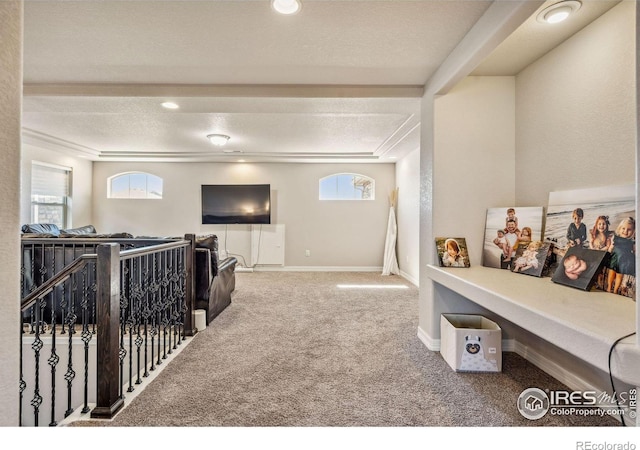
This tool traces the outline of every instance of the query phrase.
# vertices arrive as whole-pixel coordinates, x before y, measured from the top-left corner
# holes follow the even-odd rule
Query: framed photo
[[[501,208],[491,208],[487,210],[482,262],[483,266],[504,269],[512,269],[512,261],[516,254],[517,248],[522,244],[532,241],[539,241],[543,238],[542,234],[544,214],[544,207],[503,207]]]
[[[466,242],[465,238],[457,237],[437,237],[435,240],[439,263],[440,267],[462,267],[469,268],[470,264]]]
[[[519,246],[516,250],[516,254],[513,260],[511,270],[515,273],[519,273],[538,277],[547,276],[549,273],[549,269],[554,257],[553,248],[553,243],[536,240]]]
[[[602,267],[606,264],[609,257],[609,253],[575,246],[568,249],[559,263],[552,277],[552,281],[556,283],[562,284],[586,291],[591,290],[596,282]]]
[[[546,215],[545,240],[551,241],[556,245],[554,250],[559,261],[570,248],[577,247],[611,253],[611,257],[595,280],[595,288],[635,299],[636,293],[635,254],[635,185],[622,185],[618,186],[551,192]]]

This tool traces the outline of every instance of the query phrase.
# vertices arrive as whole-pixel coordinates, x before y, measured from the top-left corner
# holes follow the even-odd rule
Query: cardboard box
[[[482,316],[476,315],[452,314],[441,314],[441,354],[447,363],[457,372],[500,372],[502,368],[502,360],[501,341],[502,337],[501,328],[494,322]]]

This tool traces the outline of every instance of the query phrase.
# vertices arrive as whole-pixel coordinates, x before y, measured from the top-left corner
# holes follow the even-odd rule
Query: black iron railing
[[[193,285],[194,235],[187,235],[184,240],[152,240],[126,239],[115,242],[95,239],[64,238],[50,239],[22,239],[23,266],[21,271],[23,288],[20,360],[20,426],[54,425],[80,407],[83,414],[90,413],[93,418],[111,418],[124,405],[124,391],[130,392],[174,351],[188,335],[192,335]]]

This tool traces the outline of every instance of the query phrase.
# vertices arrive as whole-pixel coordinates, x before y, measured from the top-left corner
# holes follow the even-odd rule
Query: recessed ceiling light
[[[173,102],[164,102],[161,104],[164,108],[169,109],[178,109],[179,107],[180,106]]]
[[[581,8],[581,2],[577,0],[567,0],[551,5],[544,9],[538,14],[537,19],[538,22],[553,24],[561,22],[565,20],[573,13]]]
[[[298,0],[272,0],[271,3],[272,8],[277,12],[281,14],[289,15],[297,13],[301,8],[301,2]]]
[[[219,146],[223,146],[227,143],[230,138],[229,136],[221,134],[209,134],[211,135],[207,135],[207,137],[213,145]]]

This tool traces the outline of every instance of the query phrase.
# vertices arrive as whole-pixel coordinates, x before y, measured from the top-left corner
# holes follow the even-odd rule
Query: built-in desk
[[[524,329],[569,352],[592,365],[608,373],[610,347],[618,338],[636,331],[636,304],[633,299],[600,291],[587,292],[553,283],[550,278],[541,278],[513,273],[509,271],[479,266],[467,268],[445,268],[429,265],[426,274],[435,282],[461,295]],[[618,379],[635,386],[640,386],[640,349],[635,335],[620,342],[616,347],[612,357],[612,372]]]

